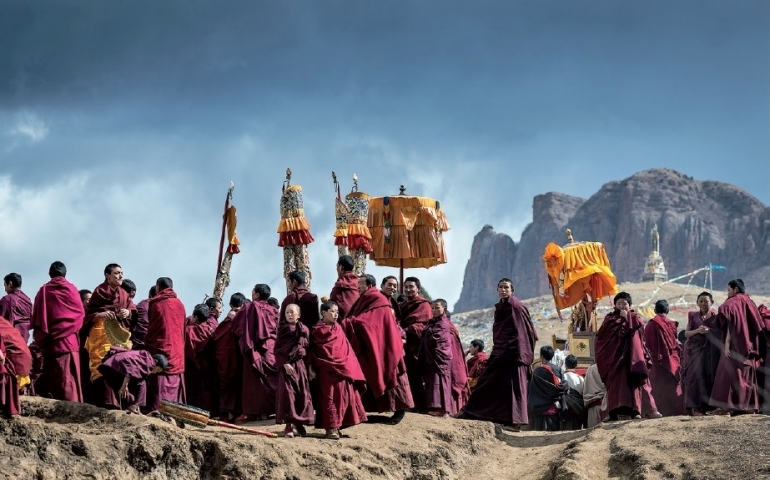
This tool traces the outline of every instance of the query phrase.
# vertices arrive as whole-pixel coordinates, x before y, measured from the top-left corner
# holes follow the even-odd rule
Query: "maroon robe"
[[[359,299],[358,282],[358,276],[353,272],[348,272],[341,275],[335,283],[329,296],[329,300],[335,302],[339,309],[339,321],[342,321],[349,313],[352,306]]]
[[[276,398],[276,424],[302,424],[309,425],[314,423],[314,412],[308,375],[306,365],[306,360],[310,334],[308,328],[300,322],[293,324],[284,321],[279,323],[275,347],[275,366],[278,372]],[[285,371],[285,365],[291,365],[294,371],[291,375]]]
[[[337,429],[344,426],[352,426],[366,421],[367,417],[359,393],[365,389],[365,378],[357,359],[341,327],[335,323],[330,325],[320,322],[312,329],[311,342],[310,363],[316,368],[319,385],[319,406],[316,417],[316,427],[326,429]]]
[[[184,374],[185,382],[185,391],[187,404],[211,411],[211,394],[212,387],[210,383],[211,377],[208,369],[209,358],[205,355],[206,349],[218,324],[216,317],[209,317],[205,322],[199,322],[193,317],[186,319],[185,332],[185,370]]]
[[[760,337],[760,366],[757,370],[757,380],[761,413],[766,414],[770,414],[770,379],[768,374],[770,373],[770,309],[765,305],[759,305],[758,310],[762,316],[764,324],[763,334]]]
[[[470,396],[470,388],[468,380],[468,374],[466,362],[464,361],[465,352],[462,345],[459,332],[454,324],[450,321],[450,325],[452,328],[452,333],[451,344],[453,352],[451,369],[452,373],[452,398],[455,412],[459,412],[467,402]]]
[[[22,336],[25,342],[29,341],[30,320],[32,312],[32,303],[29,297],[18,288],[0,299],[0,317],[6,318]]]
[[[382,295],[376,288],[372,287],[361,295],[352,308],[347,318],[340,323],[363,371],[368,387],[362,395],[362,401],[366,411],[393,412],[415,407],[409,384],[404,357],[402,341],[389,299]]]
[[[78,289],[63,277],[55,277],[42,286],[35,299],[30,325],[34,332],[34,338],[43,355],[44,371],[39,383],[41,388],[38,394],[55,399],[76,402],[83,402],[80,377],[80,365],[78,333],[83,324],[84,312]]]
[[[131,338],[133,345],[132,349],[143,349],[144,347],[149,321],[149,308],[150,298],[140,301],[136,306],[137,318],[131,333]]]
[[[691,336],[685,341],[682,368],[682,387],[685,407],[703,412],[710,408],[708,404],[713,387],[717,369],[721,355],[723,342],[718,322],[717,312],[712,310],[711,316],[704,319],[699,311],[689,312],[687,330],[695,330],[703,325],[709,328],[707,332]]]
[[[144,406],[146,401],[146,381],[150,376],[155,365],[155,360],[147,350],[127,350],[121,347],[113,346],[105,356],[98,370],[102,375],[106,384],[115,392],[119,392],[125,377],[129,378],[127,389],[128,394],[126,398],[120,399],[121,407]]]
[[[658,411],[665,416],[683,415],[685,412],[681,384],[681,364],[680,359],[681,349],[677,337],[677,324],[664,316],[656,315],[644,328],[643,336],[646,346],[650,353],[652,364],[649,374],[652,395]]]
[[[619,310],[616,309],[605,317],[596,337],[596,362],[601,378],[607,389],[607,411],[612,415],[614,410],[618,410],[617,414],[633,416],[647,413],[648,408],[654,410],[654,406],[643,407],[644,388],[649,389],[649,370],[651,366],[651,360],[643,339],[643,323],[634,310],[629,311],[627,320],[620,315]]]
[[[216,365],[216,377],[212,383],[213,387],[217,389],[218,402],[217,406],[223,417],[237,417],[241,411],[242,356],[238,344],[238,340],[232,332],[232,318],[226,317],[218,326],[212,337],[213,347],[213,358]]]
[[[292,290],[282,302],[279,317],[280,321],[286,321],[285,314],[286,307],[290,304],[295,304],[299,306],[300,310],[300,321],[311,330],[320,319],[318,297],[309,291],[306,285],[301,285]]]
[[[475,387],[476,383],[486,367],[488,356],[484,351],[478,352],[476,356],[472,356],[467,360],[467,364],[469,383],[471,388]]]
[[[722,356],[718,365],[713,389],[711,394],[710,405],[723,409],[744,412],[755,412],[759,409],[756,379],[756,363],[759,359],[760,351],[759,337],[764,327],[762,317],[757,307],[748,295],[739,293],[725,300],[718,310],[718,320],[724,332],[730,335],[729,349],[730,357]]]
[[[129,310],[131,316],[127,319],[118,318],[122,327],[130,331],[137,312],[132,300],[124,289],[120,287],[112,287],[106,281],[94,288],[91,298],[86,307],[85,321],[80,331],[80,345],[84,346],[89,335],[96,315],[101,313],[110,312],[117,314],[122,309]],[[80,352],[82,372],[81,380],[86,400],[96,405],[111,408],[121,408],[121,402],[117,395],[104,381],[99,378],[98,369],[99,364],[91,365],[90,353],[83,347]]]
[[[246,305],[239,310],[232,321],[232,330],[238,340],[240,351],[243,356],[241,409],[244,415],[258,415],[265,416],[275,413],[275,398],[277,386],[277,373],[275,365],[274,347],[275,343],[278,312],[264,301],[256,300]]]
[[[418,361],[423,381],[425,395],[424,404],[428,410],[437,410],[452,415],[456,413],[452,396],[452,363],[454,350],[452,345],[453,341],[452,327],[447,316],[443,315],[428,322],[423,331],[418,357]]]
[[[425,326],[433,317],[431,303],[426,299],[418,295],[411,299],[407,300],[399,304],[400,317],[399,321],[400,327],[405,331],[404,338],[405,362],[410,386],[416,410],[420,412],[425,412],[424,400],[425,395],[422,385],[422,377],[417,360],[423,330]]]
[[[0,350],[5,357],[5,362],[0,365],[0,410],[5,417],[21,414],[21,409],[17,377],[29,375],[32,364],[32,356],[26,343],[16,328],[4,318],[0,317]]]
[[[527,390],[531,366],[534,359],[534,346],[538,339],[528,311],[522,302],[512,295],[496,304],[493,327],[493,349],[486,368],[480,377],[463,410],[468,415],[477,418],[505,424],[523,425],[529,422],[527,410]]]
[[[184,403],[186,400],[183,374],[185,369],[184,340],[185,308],[172,288],[165,288],[150,300],[149,315],[149,322],[146,340],[146,349],[152,354],[163,354],[168,360],[168,367],[164,373],[153,375],[147,380],[147,396],[145,410],[149,412],[156,411],[160,406],[161,399]]]

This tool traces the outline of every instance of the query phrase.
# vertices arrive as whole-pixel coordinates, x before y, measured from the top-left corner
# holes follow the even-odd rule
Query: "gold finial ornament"
[[[400,185],[399,190],[399,195],[405,195],[406,191],[406,187],[404,185]]]
[[[351,190],[351,192],[358,192],[358,178],[356,174],[354,172],[353,177],[353,186]]]
[[[566,230],[567,240],[568,244],[574,243],[574,239],[573,238],[571,229],[567,228]]]

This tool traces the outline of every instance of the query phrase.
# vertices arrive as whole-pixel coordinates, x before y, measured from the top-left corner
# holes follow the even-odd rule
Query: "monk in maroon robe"
[[[484,342],[479,339],[474,339],[471,343],[467,354],[471,356],[466,363],[468,374],[469,387],[473,389],[477,383],[486,366],[489,356],[483,351],[484,347]]]
[[[649,396],[649,406],[643,399],[645,388],[649,391],[649,371],[652,366],[650,355],[644,344],[643,333],[644,326],[639,316],[631,308],[631,296],[625,292],[621,292],[614,297],[615,310],[606,316],[597,334],[596,341],[596,361],[601,378],[607,389],[607,408],[610,419],[617,420],[619,415],[640,419],[642,414],[653,415],[658,411],[651,394]]]
[[[761,359],[757,374],[757,384],[759,393],[760,409],[763,414],[770,414],[770,378],[767,377],[770,372],[770,308],[763,304],[757,308],[763,319],[764,326],[763,333],[760,337],[760,345],[761,349],[760,353]]]
[[[529,423],[527,408],[528,383],[534,356],[534,348],[538,338],[526,307],[513,294],[514,290],[510,279],[505,278],[498,281],[498,294],[501,300],[495,306],[494,322],[492,327],[493,347],[488,363],[460,416],[488,420],[506,425],[509,430],[516,431],[520,430],[521,425]]]
[[[334,302],[338,305],[340,313],[340,321],[344,320],[347,316],[351,308],[359,297],[359,287],[358,289],[359,280],[358,276],[353,272],[354,264],[352,257],[344,255],[339,258],[337,265],[338,278],[333,287],[328,299]]]
[[[658,300],[655,305],[656,316],[645,326],[643,333],[645,344],[650,353],[652,364],[649,374],[652,395],[658,410],[664,416],[682,415],[685,413],[681,385],[681,366],[680,359],[681,349],[677,337],[677,323],[667,318],[668,309],[668,302],[664,300]]]
[[[32,365],[32,356],[28,347],[18,330],[13,327],[11,323],[4,318],[0,317],[0,410],[5,417],[20,414],[21,408],[19,393],[20,382],[30,382],[29,377]]]
[[[117,346],[113,346],[103,359],[98,369],[105,381],[117,394],[122,408],[132,413],[140,413],[140,407],[145,405],[146,393],[146,380],[153,374],[161,373],[167,368],[168,364],[166,357],[160,354],[153,355],[145,350],[130,350]]]
[[[418,357],[425,393],[424,404],[429,415],[440,416],[453,415],[457,413],[452,396],[452,380],[453,340],[452,327],[446,313],[446,308],[439,301],[433,301],[433,319],[429,321],[423,331]]]
[[[367,418],[361,399],[360,394],[366,387],[364,375],[353,351],[341,327],[337,324],[338,308],[333,302],[324,302],[321,307],[322,320],[313,329],[311,335],[311,349],[309,361],[314,370],[311,370],[310,378],[317,376],[319,384],[319,406],[316,417],[316,427],[326,429],[326,439],[339,439],[341,435],[339,429],[365,422]]]
[[[211,407],[210,393],[211,389],[207,360],[204,352],[212,337],[218,325],[217,320],[207,304],[199,304],[194,308],[192,316],[185,320],[185,370],[184,374],[185,382],[185,391],[187,404],[192,405],[210,411]],[[206,302],[216,305],[221,305],[217,298],[209,298]]]
[[[151,299],[149,311],[149,322],[146,340],[146,349],[152,354],[162,354],[168,359],[168,367],[164,372],[150,377],[147,382],[147,396],[144,411],[151,412],[157,411],[162,400],[167,400],[182,403],[186,401],[184,381],[185,360],[184,347],[184,327],[186,315],[184,306],[173,289],[173,281],[167,277],[161,277],[156,282],[156,296]]]
[[[113,409],[119,409],[121,405],[120,400],[117,395],[101,378],[98,368],[102,359],[112,346],[103,326],[106,319],[114,315],[125,330],[131,331],[137,312],[128,292],[121,288],[123,280],[123,271],[120,265],[113,263],[107,265],[104,270],[104,282],[94,289],[86,307],[85,321],[80,333],[81,344],[87,351],[89,376],[83,375],[84,392],[88,401],[98,406]]]
[[[136,306],[136,320],[131,331],[131,338],[133,345],[132,349],[144,349],[149,321],[149,307],[150,299],[156,295],[156,288],[154,285],[150,288],[148,298],[140,301]]]
[[[320,320],[319,313],[319,301],[317,296],[309,291],[306,285],[306,280],[304,272],[298,271],[294,271],[289,274],[288,279],[290,283],[291,292],[285,298],[281,304],[279,319],[282,321],[285,320],[285,308],[290,304],[297,304],[300,308],[300,321],[310,329]]]
[[[250,301],[242,293],[238,292],[231,296],[229,303],[230,310],[213,334],[212,343],[211,359],[215,366],[216,373],[212,379],[213,391],[217,398],[212,398],[212,415],[218,414],[223,421],[232,422],[241,414],[241,391],[243,358],[240,352],[237,337],[233,334],[232,320],[240,309]]]
[[[232,322],[233,333],[237,337],[240,350],[243,357],[242,378],[242,393],[241,404],[242,414],[236,421],[241,422],[267,418],[275,412],[275,399],[278,373],[275,366],[274,349],[278,316],[278,311],[266,303],[270,296],[270,287],[265,284],[257,284],[252,293],[253,301],[239,310]]]
[[[455,325],[451,322],[451,318],[445,305],[445,311],[448,318],[450,318],[451,334],[451,346],[453,351],[451,368],[452,374],[452,396],[454,407],[453,409],[456,413],[461,411],[468,400],[470,396],[470,389],[467,366],[464,358],[465,354],[459,332]],[[446,300],[438,299],[443,301],[446,305]]]
[[[423,329],[433,317],[431,302],[419,295],[421,284],[419,279],[415,277],[407,277],[404,281],[403,288],[407,299],[398,305],[401,316],[399,322],[401,327],[405,332],[405,361],[416,412],[426,412],[424,403],[425,395],[422,383],[422,375],[419,369],[417,358],[422,336]]]
[[[29,342],[30,319],[32,311],[32,303],[30,299],[21,289],[22,280],[21,275],[14,273],[10,273],[4,277],[4,287],[6,294],[0,301],[0,316],[8,320],[17,329],[24,339],[25,342]]]
[[[696,298],[699,310],[688,314],[688,323],[685,334],[684,354],[682,364],[682,385],[685,408],[694,416],[701,416],[706,412],[714,408],[708,405],[710,398],[722,349],[722,336],[719,328],[717,311],[712,308],[713,298],[709,292],[703,292]]]
[[[717,411],[709,413],[755,413],[759,408],[756,378],[756,364],[760,357],[760,345],[759,338],[764,327],[763,319],[756,305],[747,294],[742,280],[734,279],[729,282],[727,290],[728,297],[718,310],[718,320],[724,333],[724,350],[717,369],[714,385],[711,395],[710,405],[717,407]]]
[[[390,424],[397,424],[404,418],[405,410],[415,407],[410,388],[404,358],[403,344],[391,306],[390,301],[377,290],[375,277],[363,274],[359,281],[360,296],[341,325],[354,351],[366,379],[368,388],[362,395],[362,401],[366,411],[387,412],[395,412],[390,420]]]
[[[276,424],[286,424],[285,436],[289,438],[293,437],[295,432],[304,437],[306,433],[305,425],[310,425],[314,423],[314,412],[309,381],[306,364],[310,333],[306,326],[299,322],[300,309],[298,305],[292,304],[286,307],[286,322],[279,322],[275,350],[275,365],[278,372],[278,377],[276,397]]]
[[[36,296],[30,326],[34,331],[34,340],[42,351],[44,368],[43,374],[38,383],[41,387],[37,394],[55,399],[76,402],[83,402],[81,382],[78,332],[83,325],[84,313],[78,290],[73,284],[66,280],[66,266],[60,261],[53,262],[49,270],[50,281],[43,285]]]

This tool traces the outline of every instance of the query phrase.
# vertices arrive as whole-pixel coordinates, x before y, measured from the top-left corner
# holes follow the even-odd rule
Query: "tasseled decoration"
[[[301,185],[290,185],[291,170],[287,170],[287,178],[283,186],[280,207],[281,218],[277,231],[279,235],[278,245],[284,248],[284,276],[288,277],[291,272],[296,270],[306,273],[306,285],[310,288],[312,275],[310,269],[310,265],[307,245],[314,241],[310,231],[310,226],[304,215],[302,192]],[[287,292],[289,291],[288,278],[287,280]]]
[[[563,248],[553,243],[549,243],[546,247],[543,258],[556,305],[560,309],[568,308],[578,303],[588,294],[593,299],[599,299],[617,293],[617,280],[611,269],[610,262],[603,244],[599,242],[583,242],[568,245]]]
[[[446,251],[442,234],[450,228],[444,212],[440,208],[440,203],[430,198],[398,195],[399,196],[372,198],[369,205],[368,227],[371,234],[372,257],[377,265],[392,266],[400,266],[402,259],[404,268],[424,267],[428,268],[446,262]]]
[[[369,202],[370,198],[366,193],[355,191],[346,195],[345,200],[347,211],[347,245],[351,255],[354,260],[354,270],[358,275],[365,273],[367,255],[372,252],[372,246],[371,244],[372,236],[367,226],[367,222],[369,214]]]
[[[228,241],[227,253],[234,254],[241,253],[239,248],[240,242],[236,234],[237,217],[236,213],[236,209],[234,206],[230,206],[227,211],[226,216],[227,233]]]

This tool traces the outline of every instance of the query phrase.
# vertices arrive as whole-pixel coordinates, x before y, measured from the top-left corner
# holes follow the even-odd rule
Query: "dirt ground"
[[[409,414],[400,425],[366,424],[347,429],[339,442],[321,439],[322,430],[311,430],[309,438],[269,438],[209,427],[204,430],[189,427],[182,429],[156,419],[99,409],[91,406],[36,398],[23,398],[23,416],[0,421],[0,478],[27,479],[297,479],[456,479],[475,478],[561,480],[616,478],[621,479],[756,479],[770,477],[768,439],[770,418],[761,416],[680,418],[609,423],[588,431],[544,433],[537,432],[507,433],[486,422],[446,419]],[[282,428],[269,422],[252,423],[279,434]]]

